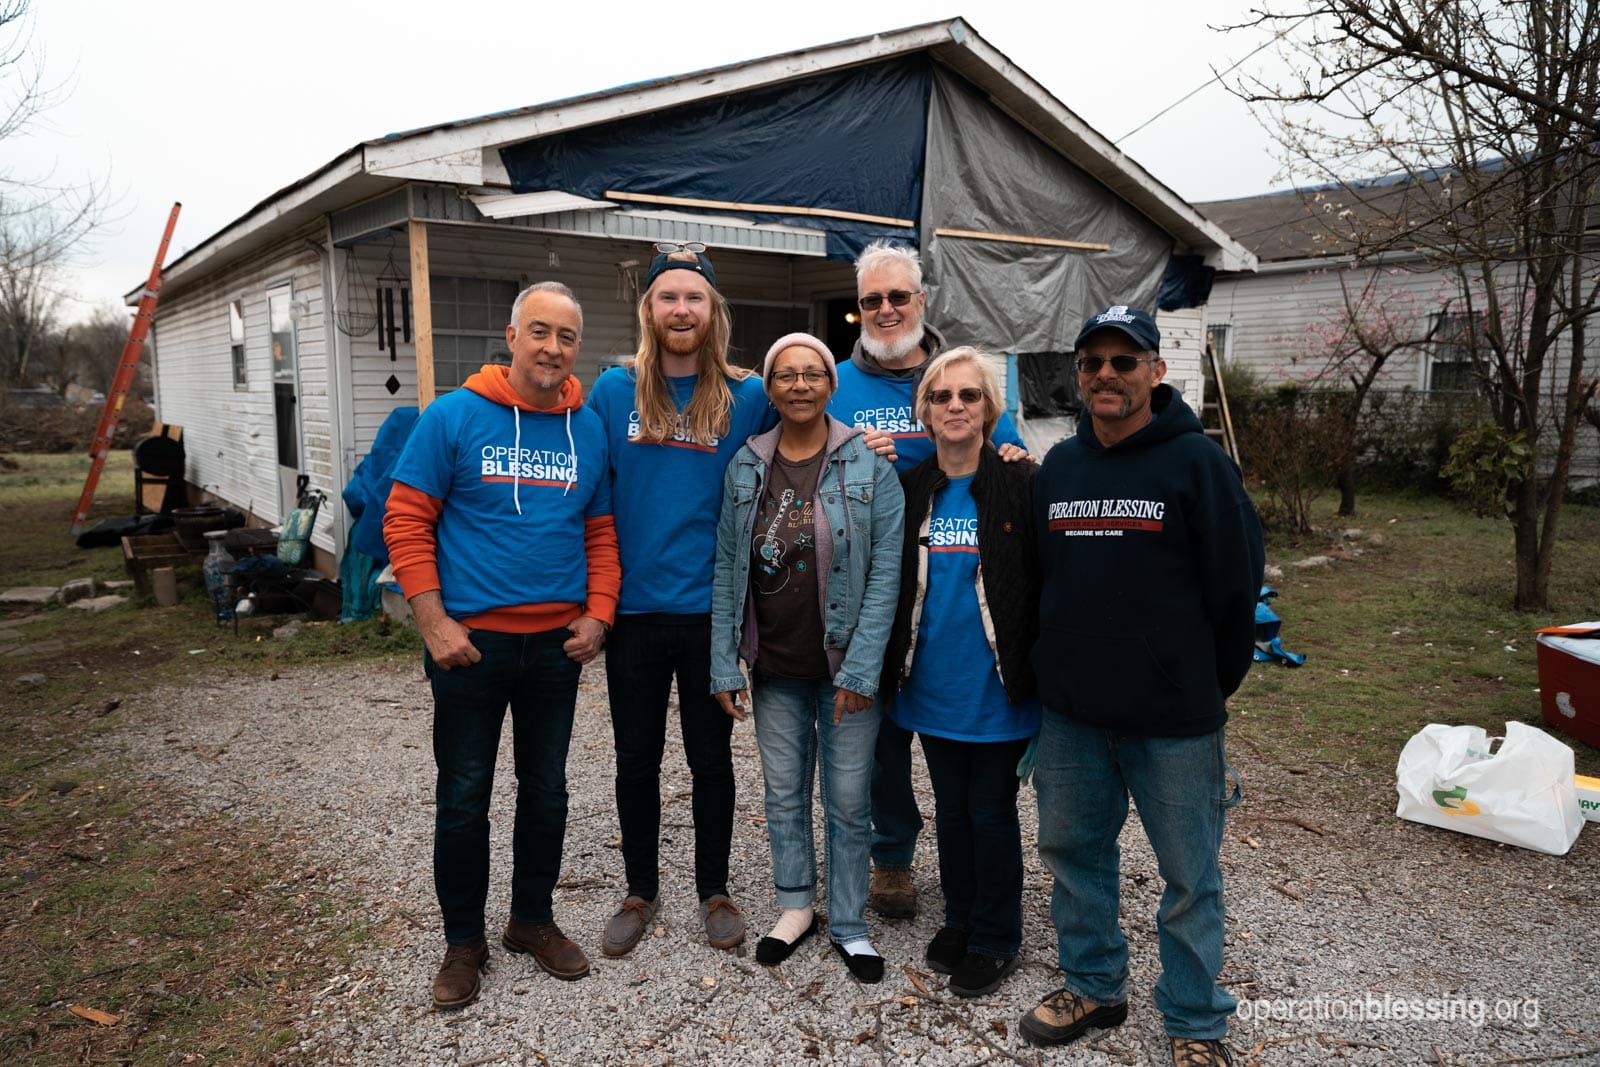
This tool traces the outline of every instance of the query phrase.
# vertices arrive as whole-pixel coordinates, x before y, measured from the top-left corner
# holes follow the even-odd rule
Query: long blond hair
[[[682,412],[683,431],[697,444],[710,445],[730,429],[733,398],[727,380],[744,380],[754,372],[730,365],[726,357],[731,337],[731,315],[726,301],[715,287],[708,287],[711,294],[710,328],[700,354],[698,378],[690,400]],[[638,440],[660,444],[679,432],[679,416],[661,366],[661,354],[649,314],[649,291],[640,296],[637,313],[640,340],[635,355],[627,364],[634,376],[639,427]],[[696,260],[694,253],[674,253],[669,259]]]

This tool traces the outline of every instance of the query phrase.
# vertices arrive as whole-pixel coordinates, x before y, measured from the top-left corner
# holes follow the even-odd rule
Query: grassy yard
[[[336,666],[419,653],[415,634],[381,623],[308,625],[291,639],[272,636],[277,619],[248,619],[238,634],[215,626],[195,573],[190,594],[171,609],[138,600],[96,615],[60,607],[11,614],[32,654],[0,642],[7,710],[0,718],[0,984],[0,1062],[169,1064],[268,1061],[294,1037],[293,1021],[374,931],[359,920],[361,901],[328,895],[305,851],[242,819],[196,814],[186,800],[149,785],[140,770],[95,757],[97,738],[119,726],[125,696],[194,674],[251,676],[301,664]],[[1331,531],[1359,527],[1360,535],[1269,546],[1286,646],[1309,657],[1301,669],[1258,664],[1235,700],[1230,740],[1277,764],[1334,769],[1305,777],[1308,790],[1358,790],[1373,804],[1391,798],[1394,762],[1405,739],[1427,722],[1479,723],[1497,732],[1508,719],[1539,724],[1534,629],[1600,617],[1600,573],[1591,550],[1600,540],[1600,509],[1571,507],[1565,514],[1550,615],[1537,617],[1511,612],[1511,537],[1506,523],[1475,519],[1441,500],[1367,494],[1356,520],[1317,516]],[[80,456],[17,456],[18,469],[0,471],[0,582],[58,585],[73,577],[122,578],[118,549],[76,550],[66,533],[88,461]],[[128,454],[117,453],[90,521],[132,510],[132,480]],[[1600,752],[1572,741],[1580,771],[1600,775]],[[109,1012],[134,1026],[103,1027],[72,1008]],[[23,692],[14,679],[27,672],[47,675],[43,686]],[[1324,566],[1299,569],[1291,564],[1314,554],[1336,557]]]
[[[303,850],[243,820],[196,814],[186,799],[149,784],[140,770],[96,757],[96,738],[120,725],[119,706],[128,694],[180,681],[197,670],[242,675],[270,673],[286,666],[418,655],[415,633],[380,622],[311,624],[289,639],[271,635],[283,618],[248,619],[237,634],[214,623],[196,568],[186,569],[187,595],[173,608],[138,599],[95,615],[60,606],[11,612],[3,621],[26,620],[0,648],[7,711],[0,721],[0,897],[6,917],[0,938],[0,1062],[150,1064],[266,1061],[296,1036],[292,1022],[371,932],[358,917],[361,901],[329,896]],[[0,470],[0,586],[59,585],[72,578],[124,579],[120,548],[78,550],[67,534],[88,465],[86,456],[23,456],[15,469]],[[90,522],[133,510],[130,454],[118,452],[101,480]],[[110,1013],[127,1025],[103,1026],[73,1009]],[[24,674],[44,674],[45,685],[24,691],[15,681]]]

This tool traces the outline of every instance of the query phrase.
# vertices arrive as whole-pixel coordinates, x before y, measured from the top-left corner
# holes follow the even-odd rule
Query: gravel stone
[[[316,993],[287,1059],[359,1064],[598,1063],[793,1065],[910,1062],[932,1066],[996,1062],[1169,1065],[1168,1043],[1150,993],[1159,968],[1154,918],[1163,884],[1135,816],[1123,835],[1123,925],[1131,946],[1128,1023],[1042,1057],[1020,1041],[1016,1019],[1059,985],[1048,876],[1037,858],[1034,790],[1020,792],[1026,862],[1022,966],[995,995],[967,1002],[949,995],[921,958],[941,919],[933,826],[921,836],[914,872],[922,900],[916,920],[889,923],[869,914],[872,940],[890,965],[882,985],[858,986],[819,937],[779,968],[762,968],[748,951],[718,952],[704,943],[693,885],[690,783],[673,714],[662,781],[662,907],[656,928],[629,957],[609,960],[598,951],[601,927],[625,891],[613,794],[614,759],[603,669],[597,660],[583,674],[568,767],[570,814],[555,918],[590,954],[594,972],[580,982],[557,982],[497,946],[509,899],[509,844],[515,787],[507,728],[492,806],[491,963],[479,1002],[456,1013],[432,1010],[428,990],[444,946],[431,883],[431,698],[420,668],[365,665],[286,672],[278,683],[201,674],[184,686],[128,699],[128,724],[106,742],[208,811],[260,822],[306,849],[306,879],[350,896],[376,930],[351,970]],[[1600,1057],[1600,920],[1593,901],[1600,876],[1600,832],[1589,830],[1566,857],[1552,857],[1395,820],[1392,781],[1365,782],[1332,763],[1284,769],[1239,741],[1229,754],[1245,781],[1244,802],[1230,813],[1222,852],[1228,914],[1223,984],[1248,1004],[1229,1031],[1242,1063],[1464,1064]],[[747,721],[733,732],[738,783],[730,893],[748,915],[751,945],[775,922],[754,730]],[[929,821],[935,808],[919,752],[916,785]],[[324,933],[306,930],[306,952]]]

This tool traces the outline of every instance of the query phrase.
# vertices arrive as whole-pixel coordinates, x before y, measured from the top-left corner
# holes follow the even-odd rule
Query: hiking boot
[[[1001,959],[968,952],[953,970],[948,983],[948,990],[956,995],[969,998],[987,995],[997,990],[1007,977],[1016,970],[1019,962],[1017,958]]]
[[[657,914],[658,905],[656,900],[646,900],[640,896],[629,895],[624,900],[618,910],[605,924],[602,939],[602,951],[607,957],[618,957],[625,955],[635,947]]]
[[[1081,1037],[1091,1028],[1109,1028],[1122,1024],[1127,1016],[1127,1004],[1101,1005],[1061,989],[1045,997],[1036,1008],[1020,1018],[1019,1028],[1029,1042],[1039,1045],[1054,1045],[1068,1043]]]
[[[709,943],[717,949],[731,949],[743,941],[746,933],[745,921],[737,907],[726,894],[715,894],[700,903],[700,911]]]
[[[556,923],[534,924],[523,922],[513,918],[508,923],[502,937],[502,945],[509,952],[520,954],[531,954],[539,967],[548,974],[563,980],[575,980],[586,976],[590,969],[589,961],[579,946],[564,935]]]
[[[873,866],[866,905],[882,917],[894,919],[910,919],[915,917],[917,905],[917,892],[910,869],[901,868],[889,868]]]
[[[470,944],[448,945],[442,964],[433,981],[432,996],[435,1007],[448,1009],[464,1007],[477,999],[480,989],[480,973],[487,962],[489,953],[486,938],[482,937]]]
[[[937,974],[948,975],[954,972],[967,953],[968,934],[964,931],[944,926],[927,945],[925,957],[928,967]]]
[[[1171,1041],[1173,1060],[1176,1067],[1232,1067],[1234,1060],[1230,1050],[1223,1039],[1193,1039],[1172,1037]]]

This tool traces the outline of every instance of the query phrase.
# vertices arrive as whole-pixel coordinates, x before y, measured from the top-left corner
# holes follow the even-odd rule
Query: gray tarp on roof
[[[958,77],[935,64],[929,113],[922,210],[922,251],[929,283],[929,318],[949,337],[997,351],[1068,352],[1085,316],[1115,301],[1151,310],[1174,243],[1170,236],[999,110]],[[1084,252],[1051,247],[935,236],[940,227],[1111,244],[1111,252]]]

